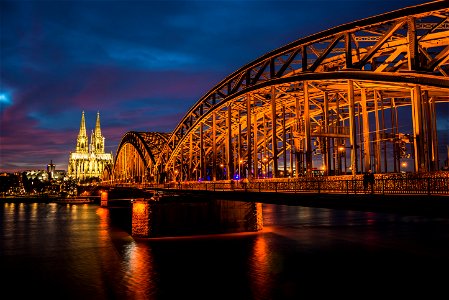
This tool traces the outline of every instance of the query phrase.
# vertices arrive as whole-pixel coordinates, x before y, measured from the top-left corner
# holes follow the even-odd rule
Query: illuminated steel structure
[[[114,168],[115,177],[141,180],[147,174],[155,175],[153,180],[216,180],[249,177],[255,178],[311,176],[317,168],[326,175],[355,174],[370,170],[380,173],[399,172],[405,160],[410,160],[415,172],[437,171],[439,167],[436,109],[441,102],[449,102],[449,1],[436,1],[394,11],[332,28],[298,40],[275,50],[238,69],[207,92],[187,113],[170,135],[155,133],[127,133],[119,147]],[[407,114],[407,120],[401,123],[399,116]]]
[[[133,131],[126,133],[118,147],[117,153],[114,165],[114,169],[106,177],[117,182],[134,182],[141,183],[149,181],[152,182],[156,180],[155,176],[163,173],[161,170],[156,170],[156,163],[164,148],[167,144],[169,138],[169,134],[156,132],[138,132]]]
[[[112,153],[104,153],[105,145],[105,139],[101,132],[99,111],[97,114],[95,130],[91,133],[91,140],[89,144],[86,131],[84,110],[82,114],[79,133],[77,139],[76,151],[70,153],[68,167],[68,176],[80,181],[92,178],[101,178],[105,169],[108,169],[113,163]]]

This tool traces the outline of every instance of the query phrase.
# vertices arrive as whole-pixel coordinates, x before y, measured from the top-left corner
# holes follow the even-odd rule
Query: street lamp
[[[239,173],[238,171],[239,178],[237,179],[241,179],[241,166],[243,162],[243,160],[240,160],[239,163]]]
[[[405,169],[407,166],[407,162],[403,161],[401,164],[401,167]]]
[[[267,157],[263,157],[262,161],[263,161],[264,166],[264,170],[263,174],[265,175],[265,173],[267,177],[268,176],[268,172],[267,167],[268,158]]]
[[[346,160],[346,149],[344,145],[340,145],[338,148],[339,152],[341,153],[340,156],[341,158],[341,155],[344,155],[344,172],[346,176],[347,165]]]

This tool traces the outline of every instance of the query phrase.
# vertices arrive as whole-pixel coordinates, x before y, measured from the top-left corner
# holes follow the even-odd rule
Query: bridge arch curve
[[[155,163],[156,167],[169,173],[176,180],[208,179],[217,180],[244,177],[275,177],[309,175],[316,168],[322,169],[326,175],[353,174],[370,169],[380,172],[397,172],[401,170],[401,162],[413,157],[414,172],[434,170],[439,168],[436,116],[436,106],[443,102],[448,102],[449,80],[449,41],[448,4],[444,1],[436,1],[395,11],[335,27],[301,39],[270,52],[232,73],[206,93],[187,113],[176,127]],[[406,126],[401,125],[397,113],[403,107],[411,107]],[[349,169],[341,162],[348,159]],[[393,160],[385,151],[393,152]],[[405,126],[407,130],[399,131]]]
[[[130,131],[124,135],[118,147],[112,172],[114,177],[114,182],[121,183],[131,182],[136,183],[157,180],[155,172],[153,172],[157,157],[161,154],[163,148],[167,142],[168,134],[157,132],[144,132]]]

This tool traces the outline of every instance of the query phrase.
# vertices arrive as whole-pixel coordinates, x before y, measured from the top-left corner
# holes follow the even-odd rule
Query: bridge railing
[[[182,190],[230,191],[272,192],[299,193],[315,193],[358,194],[368,193],[383,194],[411,194],[434,195],[449,195],[449,177],[404,178],[398,178],[384,177],[376,178],[372,187],[369,185],[365,188],[362,177],[347,179],[327,179],[323,176],[309,179],[259,179],[245,183],[242,181],[221,181],[211,182],[207,181],[199,182],[173,182],[162,184],[155,184],[147,186],[149,188],[160,188]]]

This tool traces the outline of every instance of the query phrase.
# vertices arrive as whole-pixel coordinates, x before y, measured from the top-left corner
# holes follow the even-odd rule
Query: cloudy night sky
[[[294,1],[149,1],[86,1],[0,1],[0,171],[11,172],[32,169],[44,169],[51,159],[58,169],[67,169],[69,154],[75,150],[82,110],[85,114],[88,136],[95,125],[96,112],[100,112],[102,133],[105,137],[106,151],[114,154],[122,137],[128,131],[152,131],[171,132],[189,109],[212,87],[232,72],[266,53],[305,36],[356,20],[427,1],[392,0],[388,1]]]

